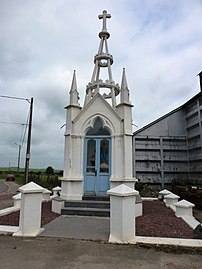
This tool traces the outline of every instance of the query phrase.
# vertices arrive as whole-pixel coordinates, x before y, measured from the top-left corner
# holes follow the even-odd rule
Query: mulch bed
[[[164,203],[160,201],[143,201],[143,216],[137,217],[136,220],[136,235],[141,236],[159,237],[182,238],[190,238],[188,239],[194,238],[193,231],[181,218],[177,218],[174,214],[170,209],[166,207]],[[41,225],[43,226],[52,221],[60,215],[52,212],[51,211],[51,202],[46,202],[42,204],[42,218]],[[0,225],[6,225],[19,226],[19,211],[16,212],[12,213],[5,216],[0,217]]]

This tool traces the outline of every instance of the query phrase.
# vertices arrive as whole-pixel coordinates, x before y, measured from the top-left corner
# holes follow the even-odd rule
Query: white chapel
[[[130,101],[125,69],[123,70],[121,86],[113,80],[112,72],[113,56],[109,53],[108,42],[110,34],[107,30],[107,19],[111,19],[111,15],[105,10],[98,17],[102,22],[102,29],[99,33],[100,42],[98,51],[94,58],[94,70],[90,81],[86,87],[85,100],[82,108],[79,103],[79,94],[77,89],[76,72],[74,71],[70,93],[69,104],[65,107],[66,113],[65,147],[64,152],[64,172],[61,181],[61,198],[67,200],[81,200],[86,196],[95,196],[100,197],[107,196],[107,191],[123,183],[128,186],[134,189],[136,180],[133,176],[132,159],[132,105]],[[106,74],[106,77],[101,77],[102,73]]]

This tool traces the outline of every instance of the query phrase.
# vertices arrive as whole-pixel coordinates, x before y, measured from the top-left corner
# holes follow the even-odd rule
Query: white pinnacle
[[[129,102],[129,91],[127,83],[125,68],[123,68],[122,80],[121,85],[121,103]]]
[[[76,71],[74,70],[72,82],[70,93],[70,105],[78,105],[78,100],[79,100],[77,88],[76,77]]]

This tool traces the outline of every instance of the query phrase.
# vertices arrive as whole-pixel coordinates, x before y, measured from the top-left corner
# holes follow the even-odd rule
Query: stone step
[[[110,215],[110,211],[109,209],[101,208],[93,208],[75,207],[66,207],[61,210],[61,215],[82,216],[88,216],[105,217],[109,217]]]
[[[72,207],[93,208],[102,208],[109,209],[110,207],[110,202],[108,201],[97,201],[87,200],[84,200],[80,201],[65,201],[64,207],[66,208],[67,207]]]
[[[88,196],[84,196],[83,195],[82,200],[86,200],[85,201],[87,200],[94,201],[110,201],[110,200],[109,196],[90,196],[86,195]]]

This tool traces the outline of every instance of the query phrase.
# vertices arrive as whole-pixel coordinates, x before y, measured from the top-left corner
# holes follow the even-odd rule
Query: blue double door
[[[84,195],[88,195],[103,196],[107,195],[107,189],[108,191],[110,186],[111,164],[111,141],[110,137],[106,136],[100,136],[102,137],[94,136],[96,137],[90,136],[92,137],[86,137],[85,141],[84,154]]]

